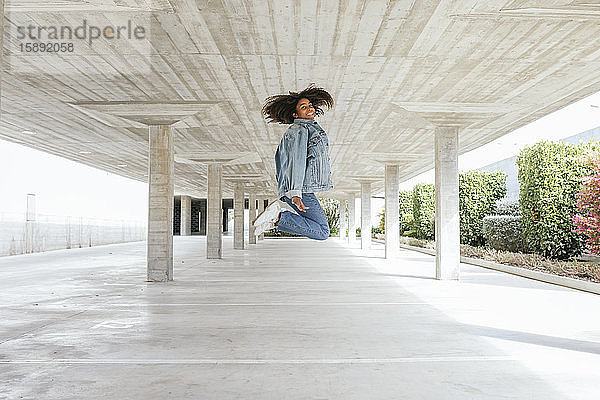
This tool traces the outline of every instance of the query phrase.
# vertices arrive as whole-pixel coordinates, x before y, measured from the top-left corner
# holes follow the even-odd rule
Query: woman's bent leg
[[[298,215],[292,213],[288,211],[282,212],[277,226],[279,230],[289,233],[301,235],[317,240],[326,240],[329,236],[330,232],[328,223],[323,210],[319,202],[314,193],[302,193],[302,202],[308,208],[305,212],[300,210],[292,203],[291,199],[284,197],[282,199],[292,206]]]

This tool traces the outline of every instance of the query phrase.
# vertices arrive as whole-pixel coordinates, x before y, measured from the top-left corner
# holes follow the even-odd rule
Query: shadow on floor
[[[420,279],[435,280],[435,278],[434,277],[422,276],[415,275],[397,274],[389,274],[381,273],[377,275],[386,276],[397,278],[415,278]]]
[[[581,340],[550,336],[510,330],[474,325],[463,325],[466,332],[477,336],[484,336],[538,345],[594,354],[600,354],[600,343]]]
[[[377,259],[385,259],[385,257],[383,256],[373,256],[357,255],[353,255],[352,257],[356,258],[360,258]]]

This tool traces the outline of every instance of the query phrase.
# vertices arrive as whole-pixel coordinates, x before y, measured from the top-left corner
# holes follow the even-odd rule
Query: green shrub
[[[320,200],[325,215],[329,225],[330,231],[331,236],[338,234],[339,228],[339,202],[334,199],[325,198]]]
[[[413,209],[412,196],[413,198],[412,190],[404,190],[399,192],[399,230],[401,235],[404,232],[413,228],[414,220],[413,213]]]
[[[472,246],[482,246],[484,243],[483,230],[483,218],[494,213],[496,202],[506,195],[506,174],[502,172],[492,172],[468,171],[459,174],[459,196],[460,230],[460,242],[463,244],[468,244]]]
[[[519,170],[518,174],[520,185],[520,206],[523,213],[523,232],[526,247],[538,254],[551,258],[566,259],[581,254],[584,247],[585,239],[582,235],[574,231],[574,225],[571,218],[577,213],[576,206],[576,196],[582,185],[582,177],[589,173],[589,167],[579,160],[590,149],[599,147],[590,143],[575,146],[564,143],[557,143],[544,141],[523,149],[517,159]]]
[[[411,213],[407,213],[402,216],[402,222],[403,220],[400,230],[400,234],[403,235],[407,235],[407,232],[415,232],[414,228],[414,218],[411,211]]]
[[[496,207],[494,215],[522,216],[520,206],[518,200],[511,200],[509,201],[505,200],[501,200],[496,203]]]
[[[525,252],[522,228],[522,217],[509,215],[496,215],[494,216],[487,216],[483,218],[483,236],[487,246],[497,250],[513,252]]]
[[[414,229],[418,239],[432,240],[434,239],[435,197],[435,186],[432,184],[418,184],[413,188],[412,195],[412,200],[414,224]]]
[[[385,209],[378,214],[378,216],[380,217],[379,228],[378,226],[379,232],[377,233],[385,233]]]
[[[414,238],[416,239],[417,238],[417,234],[415,230],[408,230],[403,233],[403,236]]]

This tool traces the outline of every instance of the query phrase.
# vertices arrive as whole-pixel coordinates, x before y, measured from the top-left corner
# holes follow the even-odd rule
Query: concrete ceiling
[[[0,137],[134,179],[147,182],[147,127],[115,111],[114,103],[186,103],[203,104],[199,112],[175,123],[176,191],[204,198],[206,191],[206,161],[224,160],[224,194],[231,197],[236,176],[252,182],[254,192],[271,193],[276,187],[273,156],[286,125],[267,125],[259,112],[266,96],[302,89],[312,82],[329,89],[337,103],[334,109],[318,120],[330,137],[334,192],[359,190],[358,179],[383,176],[384,162],[399,162],[403,181],[433,167],[433,135],[436,122],[460,125],[460,153],[468,152],[515,129],[600,90],[600,4],[592,0],[411,0],[407,1],[359,0],[90,0],[86,1],[6,0]],[[128,23],[146,28],[144,40],[71,40],[75,47],[72,53],[26,53],[19,46],[31,40],[19,39],[17,26],[81,26],[83,20],[102,27]],[[383,186],[381,181],[373,183],[376,190]],[[103,112],[110,103],[111,114]]]

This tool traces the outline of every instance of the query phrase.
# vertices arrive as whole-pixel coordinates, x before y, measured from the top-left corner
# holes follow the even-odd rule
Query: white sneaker
[[[276,221],[281,211],[281,207],[278,201],[275,201],[268,205],[268,207],[252,222],[255,227],[258,227],[263,224],[269,221]]]
[[[278,218],[280,213],[284,211],[289,211],[298,214],[295,210],[285,202],[278,199],[274,201],[252,222],[254,226],[258,228],[259,226],[269,222],[274,225]]]
[[[260,225],[255,228],[255,235],[258,236],[264,233],[271,230],[276,227],[272,221],[268,221],[265,223]]]

